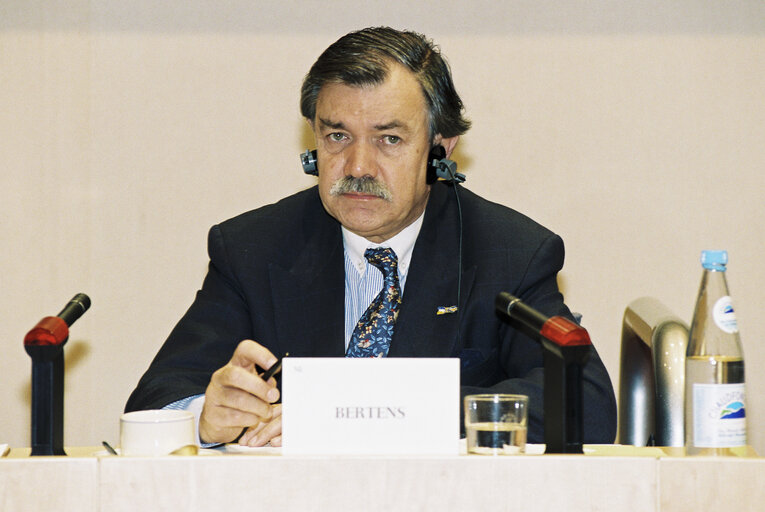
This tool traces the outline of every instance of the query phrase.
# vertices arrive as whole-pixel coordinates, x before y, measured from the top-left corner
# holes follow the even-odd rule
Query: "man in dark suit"
[[[282,442],[278,380],[263,381],[258,375],[284,353],[301,357],[344,356],[357,341],[354,325],[382,286],[381,273],[360,256],[366,247],[389,247],[397,260],[401,294],[386,352],[389,357],[460,357],[462,394],[493,392],[527,394],[530,398],[529,441],[543,441],[543,368],[540,344],[514,329],[494,311],[494,299],[499,291],[507,291],[547,315],[571,316],[557,287],[556,277],[563,264],[563,242],[558,236],[517,212],[485,200],[458,185],[440,150],[449,158],[461,134],[469,128],[448,68],[435,47],[421,35],[381,27],[348,34],[329,47],[312,67],[303,84],[300,109],[316,134],[318,186],[214,226],[209,235],[210,269],[194,303],[170,335],[127,403],[126,410],[165,407],[189,407],[199,412],[199,440],[208,443],[238,442],[254,446]],[[586,442],[613,442],[616,428],[616,410],[612,384],[595,349],[584,370],[584,438]],[[378,282],[373,293],[364,291]]]

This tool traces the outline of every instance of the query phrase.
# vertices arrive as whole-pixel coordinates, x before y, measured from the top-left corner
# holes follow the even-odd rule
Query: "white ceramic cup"
[[[120,417],[120,439],[121,455],[130,456],[159,456],[166,455],[183,446],[196,443],[194,417],[192,412],[180,410],[146,410],[126,413]]]

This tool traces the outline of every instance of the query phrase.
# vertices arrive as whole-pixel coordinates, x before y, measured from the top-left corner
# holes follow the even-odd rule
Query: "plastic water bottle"
[[[747,442],[744,361],[736,317],[728,290],[725,272],[728,258],[726,251],[703,251],[701,257],[703,273],[690,331],[686,357],[685,400],[686,454],[717,455],[733,455],[732,448],[745,446]]]

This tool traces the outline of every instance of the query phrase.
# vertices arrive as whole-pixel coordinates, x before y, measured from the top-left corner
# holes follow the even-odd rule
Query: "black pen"
[[[271,378],[281,369],[282,363],[282,358],[281,358],[260,376],[266,382]],[[285,353],[284,357],[288,357],[289,353]]]

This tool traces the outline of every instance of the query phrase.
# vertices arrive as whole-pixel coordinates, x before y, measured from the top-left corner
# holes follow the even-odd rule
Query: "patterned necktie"
[[[384,282],[382,289],[366,310],[359,320],[354,330],[345,357],[383,357],[387,355],[392,337],[395,323],[401,302],[401,292],[397,269],[398,263],[396,253],[391,248],[370,248],[365,251],[365,258],[383,273]]]

